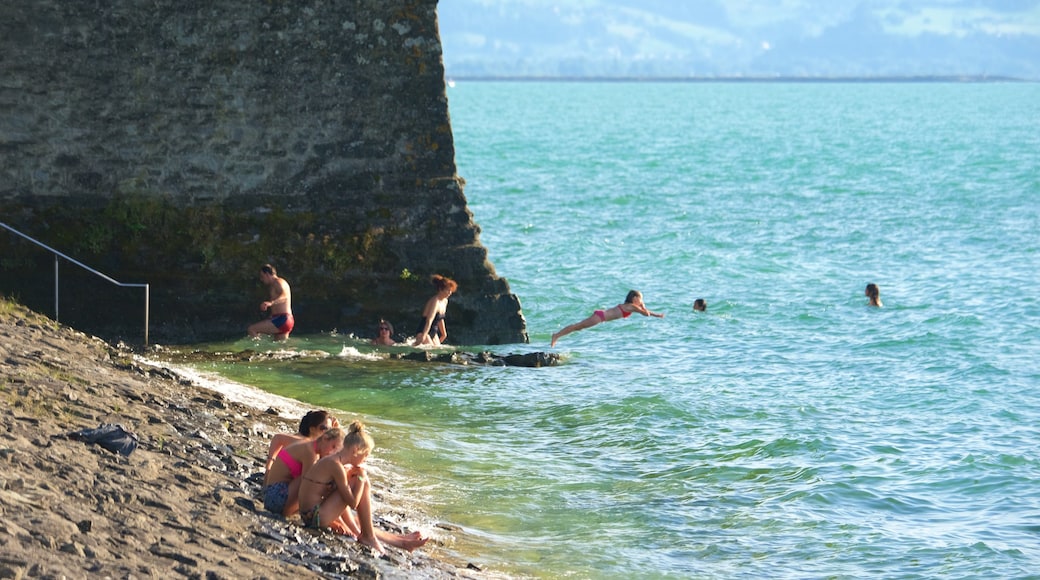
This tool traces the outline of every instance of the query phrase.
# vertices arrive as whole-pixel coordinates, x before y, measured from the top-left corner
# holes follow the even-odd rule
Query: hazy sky
[[[570,0],[440,0],[439,11],[447,72],[483,74],[563,74],[583,70],[590,74],[660,73],[675,74],[985,74],[1040,78],[1040,0]]]

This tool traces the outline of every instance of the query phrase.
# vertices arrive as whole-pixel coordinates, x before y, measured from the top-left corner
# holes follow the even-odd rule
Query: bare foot
[[[376,528],[374,533],[381,542],[408,551],[412,551],[424,545],[429,539],[422,536],[421,532],[417,531],[402,535]]]
[[[379,540],[374,537],[364,536],[357,538],[359,542],[368,546],[374,550],[379,556],[383,556],[386,554],[385,550]]]
[[[420,532],[413,532],[413,533],[400,537],[399,539],[391,544],[399,548],[404,549],[410,552],[425,545],[428,542],[429,538],[423,538]]]
[[[357,537],[345,524],[337,520],[330,523],[329,527],[336,533],[353,537],[356,539]]]

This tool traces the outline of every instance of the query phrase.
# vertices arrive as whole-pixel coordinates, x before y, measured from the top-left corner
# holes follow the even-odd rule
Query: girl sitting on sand
[[[282,448],[277,454],[272,466],[265,475],[266,486],[264,490],[264,507],[269,511],[288,517],[298,511],[298,492],[302,474],[321,458],[337,452],[342,448],[345,435],[340,428],[330,428],[315,440],[302,440]]]
[[[271,441],[265,466],[265,487],[269,484],[266,474],[270,472],[276,456],[283,447],[303,440],[313,441],[329,429],[339,426],[338,421],[326,411],[321,410],[307,412],[301,420],[297,433],[291,434],[276,434]]]
[[[411,551],[423,545],[428,541],[418,531],[403,536],[374,528],[371,501],[371,488],[366,469],[362,466],[373,448],[373,442],[361,422],[356,420],[349,426],[341,450],[317,461],[302,477],[299,489],[299,511],[305,527],[318,529],[330,528],[339,533],[353,536],[359,541],[369,546],[379,555],[385,554],[383,543]]]
[[[552,335],[551,344],[553,348],[559,339],[573,332],[591,327],[603,322],[629,317],[634,312],[645,316],[664,317],[664,313],[655,313],[647,309],[643,303],[642,295],[639,291],[631,290],[626,297],[625,302],[604,310],[595,310],[592,315],[580,322],[567,326],[558,332]]]

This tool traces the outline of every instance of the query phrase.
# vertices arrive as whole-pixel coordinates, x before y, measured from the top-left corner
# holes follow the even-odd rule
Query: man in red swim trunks
[[[247,331],[250,337],[256,338],[263,334],[273,335],[274,340],[284,340],[288,337],[294,326],[294,321],[291,308],[291,293],[289,285],[285,280],[277,276],[275,268],[268,263],[260,268],[259,278],[270,290],[270,300],[261,302],[260,309],[263,313],[270,310],[270,318],[250,325]]]

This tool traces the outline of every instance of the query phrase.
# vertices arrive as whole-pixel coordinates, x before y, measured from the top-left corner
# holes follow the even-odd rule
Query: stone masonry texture
[[[435,0],[115,0],[91,2],[60,0],[7,0],[0,5],[0,221],[120,281],[150,284],[150,325],[153,341],[185,342],[236,337],[261,316],[257,304],[266,297],[256,273],[267,262],[292,284],[297,334],[336,330],[370,337],[379,318],[389,319],[401,333],[414,334],[424,302],[434,292],[428,278],[438,272],[460,283],[447,309],[450,344],[508,344],[528,341],[519,300],[489,262],[456,172]],[[144,291],[114,286],[61,259],[57,266],[61,321],[108,338],[142,338]],[[50,253],[0,229],[0,291],[44,313],[54,311],[55,260]]]

